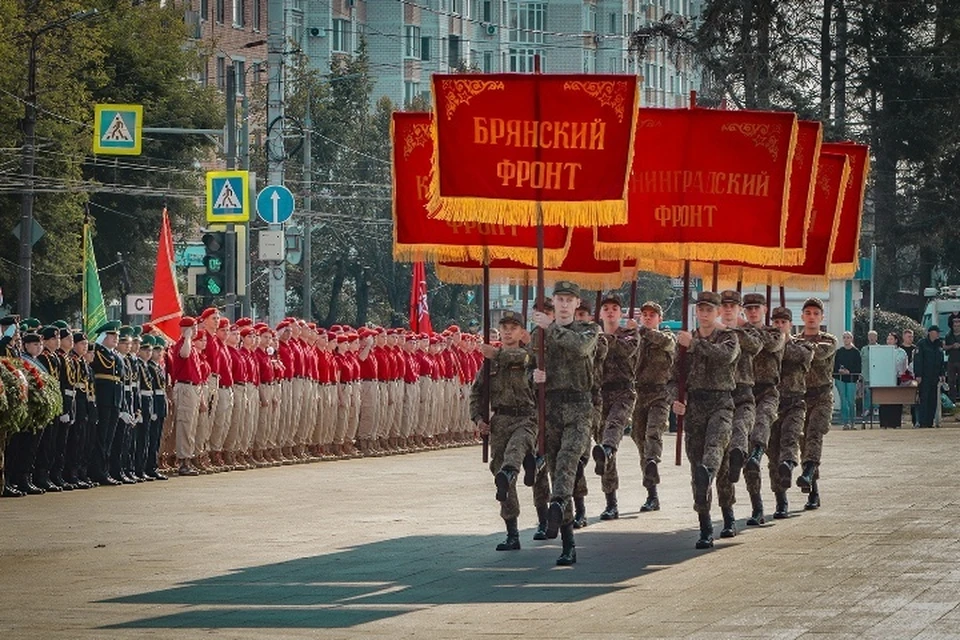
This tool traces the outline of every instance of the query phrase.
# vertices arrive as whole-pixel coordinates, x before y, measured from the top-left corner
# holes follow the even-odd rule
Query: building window
[[[340,19],[334,19],[332,22],[332,52],[346,53],[350,51],[350,24],[348,20]]]
[[[252,79],[253,83],[257,85],[261,84],[262,80],[263,66],[262,62],[254,62],[252,65]]]
[[[431,57],[431,38],[426,36],[421,38],[421,44],[420,59],[424,61],[430,61]]]
[[[225,0],[215,0],[215,21],[220,24],[224,23],[225,17]]]
[[[226,62],[224,56],[217,56],[216,61],[216,85],[219,90],[225,91],[226,87]]]
[[[406,25],[404,28],[404,57],[410,59],[421,59],[421,47],[422,43],[421,36],[421,30],[419,26]]]
[[[409,81],[405,81],[404,86],[404,104],[409,105],[420,93],[420,84],[417,82]]]
[[[489,73],[493,71],[493,56],[492,52],[488,51],[483,53],[483,70],[485,73]]]
[[[609,25],[608,34],[613,35],[617,34],[617,27],[616,29],[617,21],[617,13],[611,13],[609,17]]]
[[[492,18],[491,19],[492,11],[491,4],[492,4],[491,0],[483,0],[482,17],[483,22],[491,22]]]
[[[201,20],[209,20],[209,11],[208,0],[200,0],[200,5],[199,12]]]
[[[246,70],[245,61],[235,59],[234,63],[236,82],[236,89],[237,95],[242,96],[246,94]]]
[[[593,4],[585,4],[583,7],[583,31],[587,33],[597,33],[597,7]]]
[[[539,55],[540,61],[540,72],[545,71],[544,55],[542,49],[518,49],[512,48],[509,50],[510,72],[521,72],[530,73],[535,70],[535,57]]]
[[[233,26],[236,27],[241,28],[245,26],[245,0],[232,0],[232,14]]]
[[[262,15],[261,8],[262,10],[261,1],[263,0],[253,0],[252,11],[252,27],[255,31],[259,31],[262,26]]]
[[[546,4],[542,2],[533,2],[520,1],[512,3],[509,7],[508,23],[510,28],[510,41],[514,43],[530,43],[539,44],[543,43],[543,32],[546,27]]]
[[[596,68],[597,56],[595,50],[583,49],[583,73],[594,73],[598,70]]]
[[[460,37],[456,35],[450,35],[448,40],[449,52],[448,59],[449,57],[449,63],[451,67],[459,67],[461,63],[461,56]]]

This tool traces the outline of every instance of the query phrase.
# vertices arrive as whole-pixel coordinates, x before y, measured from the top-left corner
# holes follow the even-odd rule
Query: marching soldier
[[[639,511],[646,512],[660,510],[657,485],[661,482],[657,466],[661,460],[663,446],[662,435],[668,429],[670,402],[667,386],[676,351],[676,340],[672,333],[658,330],[663,316],[661,304],[647,300],[640,307],[641,318],[639,331],[640,341],[639,363],[637,373],[637,399],[635,405],[631,436],[637,446],[643,461],[643,485],[647,490],[647,498]]]
[[[506,525],[507,538],[495,548],[499,551],[520,550],[518,519],[520,510],[516,487],[516,480],[524,458],[534,447],[536,425],[534,418],[535,404],[530,375],[532,360],[529,353],[520,346],[520,337],[523,331],[522,316],[512,311],[505,311],[499,323],[502,343],[501,348],[485,347],[485,351],[490,354],[489,388],[485,383],[482,371],[477,375],[471,391],[470,400],[471,418],[477,425],[482,435],[490,434],[490,470],[494,474],[497,500],[501,503],[500,514]],[[490,414],[489,423],[483,420],[484,400],[489,400]]]
[[[772,311],[772,322],[785,338],[778,389],[779,393],[778,418],[772,423],[768,447],[768,469],[776,500],[775,519],[783,519],[789,517],[787,492],[792,482],[792,471],[796,466],[800,440],[806,413],[806,379],[814,357],[813,342],[797,339],[792,336],[792,313],[789,308],[779,307]]]
[[[554,286],[553,299],[556,319],[552,320],[546,313],[535,311],[532,320],[541,330],[534,339],[544,341],[546,362],[538,362],[538,368],[534,372],[534,382],[546,384],[546,439],[545,455],[552,482],[551,500],[548,509],[546,533],[548,538],[555,538],[559,532],[562,536],[562,551],[557,560],[557,565],[570,565],[577,562],[573,529],[574,508],[573,501],[574,485],[580,458],[588,446],[590,437],[589,428],[592,409],[591,394],[594,372],[594,358],[600,328],[595,323],[575,322],[575,311],[580,302],[580,287],[570,281],[559,281]]]
[[[835,336],[820,330],[823,320],[823,302],[817,298],[809,298],[803,305],[802,313],[804,328],[800,338],[814,345],[814,358],[806,379],[806,415],[801,446],[802,473],[797,479],[797,485],[805,493],[810,493],[805,508],[809,510],[820,508],[820,497],[817,483],[824,435],[829,431],[833,410],[833,366],[838,342]]]
[[[732,331],[717,326],[718,314],[721,298],[718,293],[706,291],[698,295],[696,309],[698,327],[694,332],[680,331],[676,340],[680,346],[687,349],[686,358],[681,353],[674,369],[674,395],[681,376],[686,376],[687,397],[683,403],[676,398],[673,403],[674,412],[679,416],[685,416],[684,443],[691,470],[695,511],[699,515],[700,537],[695,545],[698,550],[713,547],[713,526],[710,516],[712,498],[711,486],[721,466],[730,438],[734,409],[732,394],[735,388],[735,363],[740,351],[737,337]]]
[[[743,305],[748,323],[757,331],[763,346],[753,359],[754,386],[753,392],[756,409],[755,421],[748,439],[752,451],[743,469],[746,486],[751,500],[752,513],[746,524],[754,527],[765,523],[761,493],[761,460],[770,440],[771,425],[777,417],[780,396],[778,388],[785,341],[785,336],[778,328],[764,325],[767,300],[762,294],[751,293],[743,296]]]
[[[602,427],[592,452],[596,474],[601,476],[602,490],[606,497],[606,507],[600,516],[601,520],[617,519],[619,515],[616,492],[619,484],[616,462],[616,454],[625,429],[630,424],[636,399],[636,374],[640,349],[639,333],[635,322],[630,321],[627,327],[620,327],[622,303],[618,295],[610,293],[602,299],[600,313],[607,350],[602,369]]]

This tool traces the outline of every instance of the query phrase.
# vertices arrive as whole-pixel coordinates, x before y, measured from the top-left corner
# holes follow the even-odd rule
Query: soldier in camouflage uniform
[[[590,434],[594,442],[601,442],[602,438],[603,412],[603,400],[602,389],[603,369],[609,346],[607,338],[602,332],[598,338],[594,359],[594,365],[593,384],[591,390],[591,396],[592,410],[590,418]],[[579,460],[574,488],[574,528],[579,529],[588,526],[585,511],[585,498],[589,493],[584,471],[588,462],[590,454],[588,441],[587,447],[584,451]],[[592,322],[589,308],[584,320],[579,320],[583,315],[579,308],[577,314],[578,321]]]
[[[592,406],[590,393],[593,383],[595,353],[599,331],[597,324],[574,321],[574,313],[581,300],[579,286],[566,280],[555,283],[553,297],[556,318],[553,322],[546,314],[537,311],[533,315],[533,321],[541,330],[534,339],[544,341],[545,362],[538,362],[538,367],[534,372],[534,382],[546,384],[546,420],[545,455],[552,482],[552,494],[548,512],[546,532],[548,538],[555,538],[559,532],[562,536],[562,551],[557,561],[557,565],[570,565],[577,561],[573,533],[573,494],[579,459],[589,443],[589,428]]]
[[[601,319],[603,326],[603,338],[607,345],[607,352],[601,372],[602,412],[601,432],[594,437],[597,443],[591,452],[595,463],[595,473],[601,476],[601,486],[606,498],[606,509],[600,514],[601,521],[619,518],[616,492],[619,486],[616,462],[616,455],[626,427],[631,423],[636,397],[636,376],[640,345],[637,323],[630,319],[628,327],[621,327],[622,303],[618,295],[609,293],[601,302]]]
[[[490,469],[495,478],[496,498],[501,504],[501,516],[506,523],[507,539],[496,547],[498,551],[520,550],[518,519],[520,511],[516,488],[516,481],[524,457],[533,451],[536,436],[535,403],[530,374],[533,361],[528,351],[520,347],[520,337],[523,331],[522,316],[512,311],[505,311],[499,323],[502,345],[499,349],[484,344],[484,354],[489,357],[489,389],[485,384],[483,369],[479,372],[472,387],[470,398],[471,419],[476,423],[482,435],[490,435]],[[483,418],[487,408],[482,404],[488,400],[491,411],[488,424]]]
[[[761,493],[761,460],[769,442],[771,425],[776,418],[780,398],[778,388],[785,336],[779,329],[765,325],[766,299],[762,294],[751,293],[743,296],[743,305],[748,323],[758,334],[762,343],[762,349],[753,357],[753,370],[754,378],[753,393],[756,409],[755,420],[749,435],[749,444],[752,448],[751,456],[747,460],[743,470],[746,486],[751,499],[752,513],[746,524],[754,527],[765,523]]]
[[[730,439],[734,409],[732,394],[735,388],[736,361],[741,351],[735,332],[718,326],[718,309],[721,299],[718,293],[706,291],[698,295],[696,308],[698,327],[695,332],[680,331],[676,341],[688,352],[679,354],[674,369],[672,389],[673,397],[677,398],[677,385],[683,375],[686,379],[687,396],[684,403],[675,398],[673,405],[674,412],[679,416],[685,416],[684,441],[691,470],[695,512],[699,515],[700,535],[695,548],[704,549],[713,547],[713,526],[710,516],[711,486],[722,463]]]
[[[545,461],[534,452],[524,459],[524,484],[533,487],[533,500],[538,519],[538,523],[533,537],[534,541],[546,540],[546,526],[547,512],[550,495],[550,487],[549,474],[545,468]],[[553,300],[545,299],[543,309],[544,313],[553,321],[554,315]],[[532,351],[533,346],[527,333],[528,348]],[[576,483],[575,490],[576,495],[580,483]],[[539,306],[535,306],[535,311],[540,310]]]
[[[734,537],[737,533],[733,506],[735,502],[735,483],[739,481],[748,446],[749,434],[756,420],[756,407],[753,392],[754,377],[753,368],[753,358],[762,349],[762,343],[758,332],[742,318],[741,294],[733,290],[726,290],[721,293],[720,313],[722,324],[736,335],[741,350],[736,364],[734,399],[734,412],[731,437],[725,457],[717,476],[717,492],[723,518],[722,538]]]
[[[661,460],[663,446],[662,435],[667,429],[669,423],[670,401],[667,385],[674,362],[676,351],[676,340],[672,333],[658,330],[663,314],[661,305],[651,300],[641,304],[641,322],[639,330],[640,348],[636,382],[637,392],[631,435],[637,446],[643,462],[643,484],[648,493],[646,502],[641,506],[640,512],[656,511],[660,509],[657,486],[660,482],[658,464]]]
[[[822,451],[823,438],[829,429],[833,411],[833,375],[834,361],[838,342],[835,336],[820,330],[823,320],[823,302],[817,298],[810,298],[804,302],[802,313],[804,329],[799,338],[814,345],[814,358],[806,380],[806,416],[801,445],[802,474],[797,479],[797,484],[804,493],[810,493],[805,508],[809,510],[820,508],[820,499],[817,482]]]
[[[792,481],[792,473],[797,463],[797,454],[806,412],[805,396],[806,390],[806,377],[813,359],[813,348],[812,343],[794,338],[791,334],[792,328],[792,312],[783,306],[772,311],[772,322],[785,338],[778,389],[779,395],[778,418],[772,423],[768,445],[768,468],[776,499],[775,519],[787,518],[789,514],[786,490],[790,488]]]

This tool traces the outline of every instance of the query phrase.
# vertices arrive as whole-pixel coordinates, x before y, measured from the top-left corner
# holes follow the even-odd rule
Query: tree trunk
[[[752,22],[754,11],[754,0],[741,0],[742,11],[740,29],[740,39],[741,55],[744,67],[744,91],[745,105],[747,109],[757,109],[757,98],[756,94],[757,82],[756,59],[755,52],[752,41]]]
[[[365,269],[359,269],[356,278],[356,302],[357,310],[355,326],[360,327],[366,324],[368,316],[370,297],[370,284],[367,279],[367,274]]]
[[[831,84],[832,80],[831,65],[832,61],[831,32],[831,23],[833,0],[823,0],[823,10],[820,34],[821,38],[820,59],[820,119],[825,128],[829,125],[831,113]]]
[[[340,297],[346,273],[345,265],[342,259],[337,260],[337,268],[331,285],[330,302],[324,325],[328,327],[336,323],[339,315]]]
[[[760,109],[767,110],[771,108],[770,50],[770,38],[771,22],[773,18],[773,11],[772,0],[758,0],[756,8],[757,21],[756,30],[757,35],[756,62],[755,68],[757,77],[757,104]]]
[[[835,106],[834,110],[835,116],[835,135],[842,140],[846,137],[846,86],[847,64],[846,50],[847,40],[847,15],[845,0],[836,0],[837,13],[836,26],[836,54],[835,75],[836,83],[834,96]]]

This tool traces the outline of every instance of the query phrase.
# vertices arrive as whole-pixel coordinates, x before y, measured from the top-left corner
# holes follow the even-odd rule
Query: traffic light
[[[223,295],[225,288],[226,251],[225,232],[207,232],[203,234],[202,239],[205,249],[205,255],[202,261],[206,271],[198,277],[197,293],[200,295],[216,297]]]

